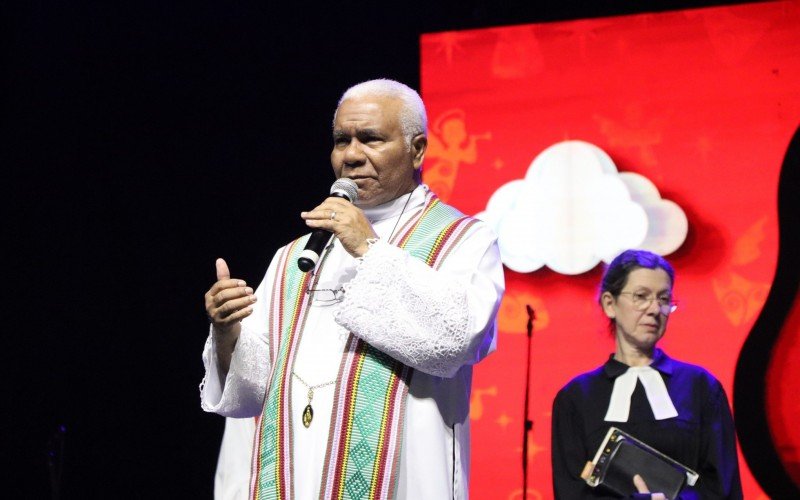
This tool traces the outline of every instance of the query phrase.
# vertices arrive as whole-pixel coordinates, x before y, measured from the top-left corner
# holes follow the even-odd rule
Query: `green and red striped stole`
[[[351,334],[343,354],[336,386],[320,494],[322,499],[388,499],[393,497],[396,488],[406,400],[413,370]],[[295,263],[307,240],[306,236],[285,247],[279,256],[279,270],[273,285],[270,309],[270,356],[273,368],[257,437],[258,448],[253,461],[252,499],[289,499],[294,498],[292,480],[292,425],[290,401],[291,373],[309,304],[306,292],[311,274],[300,273]],[[429,192],[424,207],[404,225],[393,243],[437,269],[475,220],[440,202],[436,196]]]
[[[267,392],[256,437],[256,451],[253,455],[251,479],[251,499],[282,499],[293,498],[293,486],[291,481],[292,447],[292,428],[289,416],[291,373],[309,303],[305,293],[313,273],[302,273],[297,270],[296,262],[308,239],[306,235],[283,248],[278,256],[278,271],[272,284],[271,297],[269,308],[269,354],[272,368],[267,386]]]

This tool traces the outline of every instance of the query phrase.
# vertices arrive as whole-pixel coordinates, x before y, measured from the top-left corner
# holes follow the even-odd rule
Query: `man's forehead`
[[[399,123],[399,107],[396,99],[384,96],[364,96],[362,97],[350,98],[342,102],[337,111],[334,123],[334,130],[346,129],[354,130],[386,128]]]

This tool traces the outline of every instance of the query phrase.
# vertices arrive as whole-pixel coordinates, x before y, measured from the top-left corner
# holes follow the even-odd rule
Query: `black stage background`
[[[329,163],[331,116],[338,98],[349,84],[385,76],[419,87],[419,35],[426,32],[601,16],[730,3],[705,1],[536,1],[510,7],[479,0],[412,4],[339,1],[322,7],[296,2],[43,1],[0,6],[3,50],[3,179],[7,248],[3,320],[5,364],[4,416],[1,447],[4,498],[50,498],[52,481],[47,452],[54,451],[53,463],[63,463],[61,498],[210,498],[223,419],[199,409],[198,387],[203,371],[200,355],[207,331],[202,295],[214,279],[214,258],[226,257],[234,275],[257,285],[275,249],[306,230],[298,214],[322,200],[333,179]],[[63,451],[56,439],[63,426]]]

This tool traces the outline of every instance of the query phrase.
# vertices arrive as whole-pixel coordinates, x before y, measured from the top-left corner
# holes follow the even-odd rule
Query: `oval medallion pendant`
[[[313,419],[313,410],[310,404],[308,404],[305,408],[302,414],[302,419],[303,425],[307,428],[309,427]]]

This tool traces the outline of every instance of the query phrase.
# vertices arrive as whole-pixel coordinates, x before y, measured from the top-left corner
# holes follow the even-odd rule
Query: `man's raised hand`
[[[253,289],[247,286],[244,280],[230,278],[230,272],[227,264],[222,258],[218,258],[215,263],[217,280],[205,294],[205,305],[207,314],[217,332],[226,335],[230,333],[238,334],[240,327],[239,323],[244,318],[252,314],[253,309],[252,305],[256,300]]]

